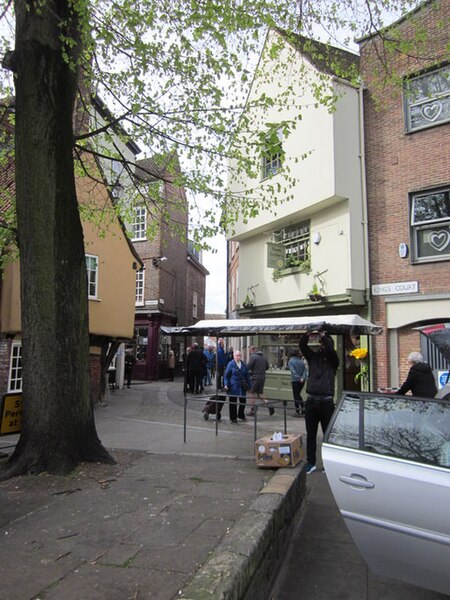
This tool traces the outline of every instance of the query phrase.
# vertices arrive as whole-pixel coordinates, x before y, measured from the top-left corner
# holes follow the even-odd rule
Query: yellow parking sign
[[[1,414],[0,431],[0,435],[20,433],[22,426],[22,394],[18,393],[13,393],[11,394],[5,394],[2,399],[0,416]]]

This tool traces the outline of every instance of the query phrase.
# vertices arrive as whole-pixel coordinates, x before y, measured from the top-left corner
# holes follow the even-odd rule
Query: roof
[[[297,317],[250,319],[223,319],[203,320],[191,326],[173,328],[172,334],[200,335],[241,336],[259,334],[301,333],[306,331],[321,330],[334,334],[377,335],[382,333],[382,327],[374,324],[355,314],[339,315],[308,317]]]
[[[135,156],[140,154],[141,150],[137,143],[132,140],[129,133],[118,123],[114,116],[105,103],[98,95],[91,95],[91,101],[93,106],[104,119],[113,124],[112,129],[116,131],[119,135],[123,135],[127,137],[126,145],[129,149]]]
[[[400,25],[413,15],[430,5],[434,4],[437,0],[425,0],[420,3],[414,8],[410,11],[405,14],[392,23],[382,28],[367,34],[366,35],[356,39],[356,43],[360,44],[372,38],[377,37],[390,30],[399,26]]]
[[[166,179],[175,172],[180,172],[180,167],[177,155],[173,151],[165,154],[156,154],[153,156],[136,161],[136,170],[135,174],[138,179],[145,182],[157,180]]]
[[[355,74],[359,72],[359,56],[348,51],[292,32],[277,28],[276,31],[291,44],[291,46],[304,56],[320,71],[349,81],[353,79]]]

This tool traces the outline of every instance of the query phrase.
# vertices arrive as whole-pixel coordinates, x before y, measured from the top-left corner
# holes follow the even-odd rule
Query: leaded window
[[[286,227],[274,233],[273,238],[273,242],[284,244],[286,253],[285,256],[285,268],[298,266],[310,260],[310,225],[309,221]]]

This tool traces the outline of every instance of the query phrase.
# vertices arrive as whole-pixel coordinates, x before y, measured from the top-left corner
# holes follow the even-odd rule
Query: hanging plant
[[[250,298],[248,294],[247,294],[244,299],[242,304],[244,308],[249,309],[247,308],[252,308],[254,305],[254,301]]]

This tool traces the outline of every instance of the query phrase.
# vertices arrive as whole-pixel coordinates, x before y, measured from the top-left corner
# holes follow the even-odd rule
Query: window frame
[[[414,264],[441,262],[450,260],[450,243],[445,244],[448,249],[446,253],[441,255],[437,254],[422,257],[419,253],[420,242],[419,235],[423,232],[436,229],[435,235],[438,241],[445,234],[450,239],[450,216],[419,220],[416,220],[416,216],[415,205],[417,200],[438,195],[444,193],[446,205],[450,206],[450,186],[417,192],[409,193],[409,206],[410,216],[409,220],[411,252],[411,263]],[[444,232],[447,227],[448,233]],[[435,245],[433,249],[438,250]]]
[[[285,153],[283,150],[283,141],[284,141],[281,129],[277,129],[276,134],[278,141],[278,148],[275,152],[275,143],[269,150],[269,139],[275,132],[267,131],[266,134],[266,141],[261,158],[261,180],[264,180],[274,176],[281,171],[283,164],[283,158]]]
[[[8,376],[8,388],[7,386],[8,393],[22,392],[22,342],[12,342],[11,347],[10,358]],[[13,365],[16,360],[20,364]],[[13,378],[13,372],[15,375]]]
[[[431,108],[434,103],[440,103],[442,99],[446,99],[450,107],[450,62],[432,70],[405,78],[403,85],[403,99],[404,107],[405,129],[407,133],[412,133],[450,122],[450,110],[448,117],[443,119],[423,123],[417,126],[413,126],[411,108],[429,105]],[[448,90],[434,95],[428,98],[412,101],[410,88],[413,83],[426,78],[430,78],[440,72],[446,70],[449,72],[449,85]],[[439,118],[442,108],[441,109],[436,118]],[[425,115],[423,119],[428,119]]]
[[[144,205],[140,205],[135,207],[134,212],[134,221],[131,225],[132,231],[132,241],[143,241],[147,239],[146,230],[147,232],[147,211]]]
[[[87,277],[87,285],[88,299],[98,299],[98,279],[99,263],[98,256],[90,254],[85,254],[86,269]],[[87,262],[94,259],[95,263],[95,268],[92,268]],[[95,280],[93,282],[90,276],[91,273],[94,273]],[[94,286],[94,294],[91,293],[91,286]]]
[[[300,270],[310,270],[309,266],[311,259],[311,223],[309,219],[287,226],[273,233],[272,238],[274,242],[282,244],[285,248],[285,265],[280,270],[281,274],[287,270]],[[298,264],[289,264],[290,260],[297,261]],[[307,228],[307,233],[300,231]],[[300,232],[297,235],[294,235],[296,231]]]
[[[198,293],[197,291],[193,291],[193,297],[192,314],[193,318],[198,318]]]
[[[143,306],[145,298],[145,273],[144,269],[139,269],[141,270],[136,271],[136,278],[135,301],[135,306]]]

